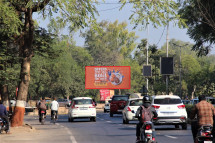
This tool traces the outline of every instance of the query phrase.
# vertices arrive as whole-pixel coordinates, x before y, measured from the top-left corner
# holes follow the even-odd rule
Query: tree
[[[115,23],[110,23],[106,21],[102,21],[99,25],[100,26],[100,30],[101,31],[97,32],[91,28],[85,33],[83,33],[83,37],[85,38],[85,47],[89,52],[94,59],[94,65],[111,66],[115,65],[115,66],[120,64],[121,60],[123,60],[123,58],[128,58],[131,56],[131,52],[134,50],[135,46],[135,41],[137,37],[134,32],[128,32],[128,29],[126,29],[127,24],[123,22],[123,23],[118,24],[118,21],[113,22]]]
[[[95,22],[94,15],[96,11],[95,7],[91,0],[90,1],[78,0],[61,0],[63,1],[55,0],[52,1],[48,0],[43,0],[33,1],[29,0],[23,1],[20,0],[16,1],[12,0],[8,2],[10,6],[14,7],[14,13],[18,13],[23,23],[23,27],[19,31],[21,35],[17,38],[19,42],[19,54],[22,59],[21,65],[20,80],[17,101],[11,126],[21,126],[23,121],[25,108],[24,109],[25,102],[27,98],[29,85],[30,81],[30,67],[32,58],[34,54],[34,50],[33,46],[35,26],[32,16],[34,12],[39,12],[45,16],[49,15],[52,19],[54,12],[58,12],[59,16],[55,17],[54,18],[59,20],[64,26],[69,22],[70,29],[78,27],[82,27],[87,26],[87,22]]]
[[[202,0],[189,0],[183,2],[182,7],[179,11],[179,13],[182,17],[182,18],[186,19],[186,23],[188,27],[188,32],[187,32],[191,39],[192,39],[196,42],[192,48],[193,50],[198,51],[198,56],[207,55],[211,50],[215,41],[215,20],[214,22],[215,16],[215,8],[214,10],[215,5],[215,1],[211,0],[206,0],[208,1]]]

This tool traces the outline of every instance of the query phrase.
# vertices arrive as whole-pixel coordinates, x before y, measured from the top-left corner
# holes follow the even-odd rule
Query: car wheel
[[[179,125],[175,125],[175,128],[178,129],[179,127]]]
[[[104,108],[104,113],[106,113],[107,112]]]
[[[182,124],[182,128],[183,130],[187,130],[187,124],[185,123],[186,124]]]
[[[71,122],[71,120],[68,116],[68,122]]]
[[[113,113],[111,111],[110,113],[110,117],[113,117]]]

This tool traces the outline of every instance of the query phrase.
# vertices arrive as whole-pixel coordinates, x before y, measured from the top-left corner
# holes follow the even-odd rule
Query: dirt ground
[[[36,134],[34,133],[38,132],[35,128],[27,124],[25,124],[25,125],[17,127],[10,127],[10,133],[9,131],[8,135],[15,134],[18,136],[20,133],[20,135],[24,133],[24,134],[28,135],[26,134]],[[6,132],[2,132],[1,136],[2,135],[7,135]]]

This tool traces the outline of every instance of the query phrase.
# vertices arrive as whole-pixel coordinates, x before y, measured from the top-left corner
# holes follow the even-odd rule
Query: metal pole
[[[182,86],[181,81],[181,67],[182,69],[181,64],[181,45],[180,48],[180,73],[179,77],[180,83],[180,98],[182,98],[181,91]]]
[[[149,24],[147,22],[147,43],[146,47],[147,51],[147,66],[148,64],[148,54],[149,42],[148,43],[149,39]],[[148,96],[148,76],[146,79],[146,83],[147,93]]]
[[[167,24],[167,29],[166,42],[166,55],[168,58],[168,49],[169,43],[168,42],[169,38],[168,40],[169,32],[169,20]],[[166,75],[166,94],[169,95],[168,86],[168,75]]]

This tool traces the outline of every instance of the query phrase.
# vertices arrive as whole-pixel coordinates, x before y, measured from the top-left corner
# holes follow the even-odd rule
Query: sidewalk
[[[38,120],[38,117],[36,116],[26,116],[25,115],[24,120],[25,125],[18,127],[14,127],[10,129],[10,134],[6,134],[4,131],[1,135],[0,133],[0,143],[71,143],[70,136],[67,131],[66,127],[63,126],[57,123],[55,125],[52,123],[50,123],[50,119],[48,116],[45,123],[45,125],[41,125]]]

